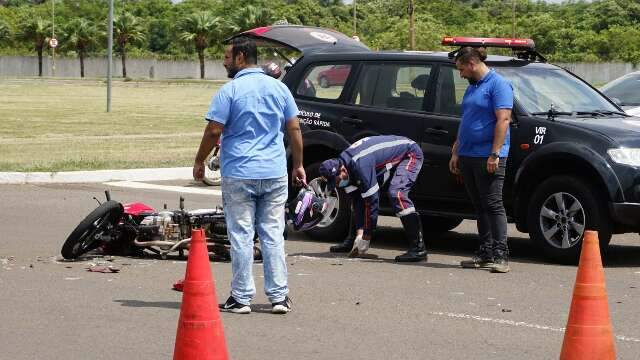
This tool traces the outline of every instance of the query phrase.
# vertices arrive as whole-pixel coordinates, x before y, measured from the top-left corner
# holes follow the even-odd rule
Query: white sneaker
[[[356,257],[364,255],[368,250],[370,245],[370,241],[369,240],[365,240],[361,238],[356,238],[354,242],[354,245],[350,253],[349,252],[349,257]]]

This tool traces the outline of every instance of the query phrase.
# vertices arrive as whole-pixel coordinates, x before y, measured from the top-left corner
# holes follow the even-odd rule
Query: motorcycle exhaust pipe
[[[187,238],[178,242],[170,241],[157,240],[145,241],[139,241],[136,239],[134,239],[134,243],[135,245],[140,247],[157,246],[168,246],[172,247],[175,245],[180,245],[186,242],[190,242],[191,238]]]
[[[173,251],[182,246],[183,244],[190,243],[191,238],[186,238],[177,242],[169,241],[158,240],[144,241],[139,241],[136,239],[134,239],[134,244],[139,247],[160,246],[167,246],[172,247],[167,251]],[[210,246],[216,245],[216,243],[207,241],[207,245]]]

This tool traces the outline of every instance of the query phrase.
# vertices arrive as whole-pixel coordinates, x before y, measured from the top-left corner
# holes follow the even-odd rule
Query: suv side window
[[[424,99],[432,68],[427,65],[405,64],[364,64],[356,83],[354,93],[350,103],[381,108],[420,111],[424,111]]]
[[[441,66],[439,71],[437,84],[436,85],[436,95],[434,108],[433,112],[437,113],[456,116],[461,116],[461,108],[462,100],[468,84],[466,80],[460,77],[458,70],[451,66]]]
[[[307,71],[303,79],[296,90],[296,95],[317,99],[336,100],[340,97],[347,79],[352,70],[352,66],[348,64],[331,64],[327,65],[319,65],[310,67]]]

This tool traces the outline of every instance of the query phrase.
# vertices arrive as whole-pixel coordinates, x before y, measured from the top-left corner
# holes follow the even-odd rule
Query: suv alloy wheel
[[[611,226],[610,221],[602,210],[606,208],[606,202],[599,198],[594,188],[587,183],[572,176],[554,176],[543,182],[535,191],[531,199],[528,211],[528,222],[531,239],[550,257],[559,260],[570,262],[576,262],[579,257],[584,231],[597,228],[601,249],[605,249],[611,238]]]
[[[337,189],[328,197],[329,205],[333,207],[325,219],[313,228],[304,232],[314,239],[336,242],[342,241],[348,233],[349,217],[351,212],[347,193],[346,195],[341,189]],[[317,162],[306,167],[307,181],[310,186],[319,194],[325,192],[320,186],[320,182],[319,168],[322,162]]]

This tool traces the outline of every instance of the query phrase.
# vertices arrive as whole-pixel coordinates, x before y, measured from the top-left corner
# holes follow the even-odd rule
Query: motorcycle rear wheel
[[[100,241],[96,241],[102,237],[103,233],[110,231],[113,226],[121,219],[124,211],[123,207],[119,202],[111,200],[101,204],[82,220],[71,233],[66,240],[61,250],[61,255],[66,259],[75,259],[84,254],[96,248],[100,245]]]

